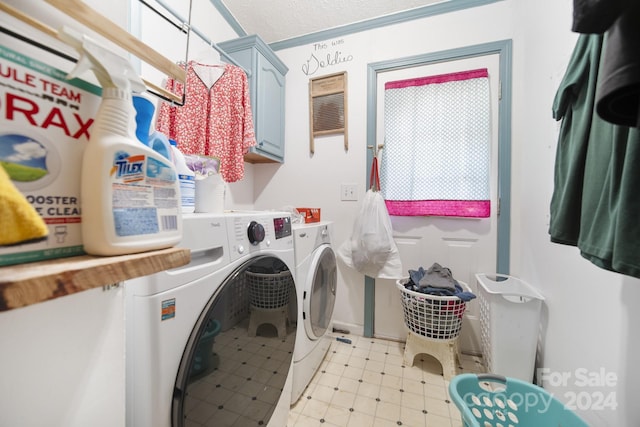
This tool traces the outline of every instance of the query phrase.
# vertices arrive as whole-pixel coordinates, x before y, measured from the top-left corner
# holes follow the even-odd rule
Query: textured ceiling
[[[248,34],[258,34],[265,42],[270,43],[289,39],[323,30],[383,16],[443,1],[439,0],[223,0],[222,2]]]

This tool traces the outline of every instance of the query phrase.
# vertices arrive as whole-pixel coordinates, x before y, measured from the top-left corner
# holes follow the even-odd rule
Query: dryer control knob
[[[243,245],[239,245],[237,248],[238,253],[240,254],[244,253],[245,249]]]
[[[247,233],[250,243],[256,245],[264,240],[265,236],[265,230],[262,224],[255,221],[251,221],[249,225]]]

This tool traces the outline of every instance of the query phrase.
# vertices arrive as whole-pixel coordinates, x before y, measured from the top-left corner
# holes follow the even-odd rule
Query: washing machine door
[[[305,283],[306,288],[303,297],[304,319],[305,329],[308,337],[314,341],[324,336],[331,323],[332,314],[334,309],[337,283],[337,277],[336,256],[330,245],[321,245],[314,253],[311,263],[307,279]]]
[[[296,331],[294,322],[289,322],[290,304],[296,304],[295,285],[287,268],[276,274],[267,269],[272,265],[285,266],[280,260],[274,257],[257,257],[242,265],[229,275],[208,302],[195,325],[183,354],[174,388],[172,410],[172,427],[275,425],[269,423],[275,411],[288,413],[291,395],[285,396],[287,378],[292,362]],[[275,304],[274,294],[278,296],[280,302]],[[265,309],[263,302],[270,305]]]

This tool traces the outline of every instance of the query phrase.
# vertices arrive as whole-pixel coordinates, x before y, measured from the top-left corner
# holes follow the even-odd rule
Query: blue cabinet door
[[[217,44],[222,49],[247,71],[248,75],[251,101],[257,145],[251,149],[245,160],[252,163],[273,162],[284,162],[284,153],[285,75],[288,69],[268,46],[257,36],[247,36],[237,39]]]

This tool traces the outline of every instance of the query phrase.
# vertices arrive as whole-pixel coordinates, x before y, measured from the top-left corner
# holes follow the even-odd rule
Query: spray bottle
[[[91,255],[114,255],[134,253],[174,246],[182,239],[182,224],[179,185],[175,168],[171,161],[138,141],[135,134],[135,114],[131,91],[143,92],[146,87],[128,61],[86,36],[66,27],[60,31],[60,38],[79,51],[81,56],[76,66],[66,78],[73,78],[88,70],[93,71],[103,89],[102,101],[93,124],[88,144],[84,152],[81,175],[81,191],[82,229],[84,250]]]
[[[168,159],[173,160],[171,145],[168,137],[156,130],[152,125],[155,111],[155,107],[149,96],[145,94],[135,94],[133,97],[133,102],[136,112],[135,116],[136,122],[136,137],[139,141],[155,150]]]

